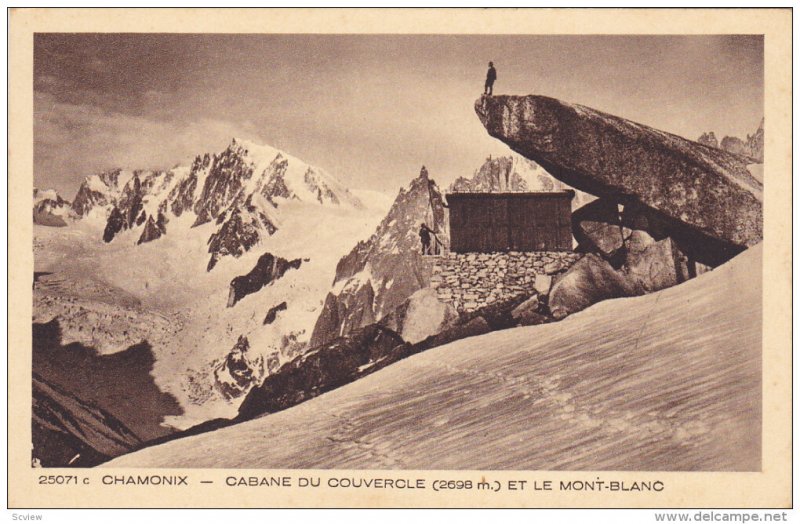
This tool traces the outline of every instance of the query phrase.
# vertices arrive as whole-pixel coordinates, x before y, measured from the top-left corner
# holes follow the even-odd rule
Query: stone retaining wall
[[[566,270],[580,258],[580,254],[569,252],[500,252],[496,253],[451,253],[436,258],[430,285],[436,289],[440,300],[451,304],[460,312],[469,312],[497,301],[513,298],[522,294],[530,294],[538,289],[540,293],[546,294],[549,288],[551,276]]]

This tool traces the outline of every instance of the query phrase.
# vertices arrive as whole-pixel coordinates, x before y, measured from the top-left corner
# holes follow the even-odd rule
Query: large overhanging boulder
[[[748,168],[749,159],[583,106],[570,104],[552,98],[530,95],[526,96],[483,96],[475,103],[475,110],[490,135],[503,141],[515,151],[540,164],[555,177],[576,188],[622,204],[641,204],[653,210],[670,222],[673,229],[693,238],[691,243],[702,244],[706,236],[734,250],[723,258],[761,241],[763,225],[762,202],[763,184]]]

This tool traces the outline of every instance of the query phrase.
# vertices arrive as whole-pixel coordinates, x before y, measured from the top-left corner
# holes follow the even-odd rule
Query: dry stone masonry
[[[549,289],[552,276],[564,272],[582,256],[578,253],[566,252],[496,252],[492,253],[451,253],[436,259],[430,284],[435,289],[440,300],[453,306],[460,312],[470,312],[495,302],[535,293],[546,295]]]

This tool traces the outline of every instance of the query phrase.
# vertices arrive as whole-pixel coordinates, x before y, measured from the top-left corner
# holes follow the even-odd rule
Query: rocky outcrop
[[[423,167],[418,177],[406,188],[401,189],[391,208],[372,236],[368,240],[358,243],[352,251],[339,261],[331,292],[326,297],[323,309],[315,325],[309,345],[318,346],[375,322],[398,307],[416,291],[429,286],[432,262],[421,255],[421,247],[418,231],[421,221],[437,232],[437,237],[444,241],[448,238],[447,227],[441,193],[435,182],[429,178],[427,170]]]
[[[534,294],[512,310],[511,313],[512,318],[520,325],[536,325],[545,323],[550,320],[543,312],[544,307],[540,300],[539,294]]]
[[[629,280],[621,273],[617,271],[604,259],[591,253],[581,259],[559,278],[554,282],[549,296],[549,309],[554,318],[561,319],[571,314],[582,310],[598,302],[609,299],[630,296],[637,294],[636,290]]]
[[[277,305],[270,308],[267,313],[263,321],[263,324],[266,325],[273,323],[276,319],[279,312],[287,310],[288,306],[287,302],[285,301]]]
[[[617,204],[609,200],[603,199],[598,199],[574,211],[572,218],[572,229],[574,238],[584,250],[599,252],[607,258],[613,258],[623,247],[623,238],[622,223]]]
[[[148,217],[148,218],[143,231],[137,243],[140,244],[158,239],[159,238],[166,233],[166,224],[167,220],[165,216],[162,212],[159,212],[156,220],[154,221],[152,216]]]
[[[712,130],[711,132],[704,133],[696,140],[700,143],[709,146],[717,148],[719,147],[719,143],[715,134]]]
[[[764,161],[764,119],[762,118],[759,126],[755,133],[747,136],[746,145],[749,156],[758,162],[763,163]]]
[[[260,356],[251,359],[248,354],[250,347],[247,337],[239,336],[237,342],[229,353],[220,361],[214,363],[214,385],[223,397],[230,400],[240,397],[248,392],[253,386],[258,384],[264,376],[265,368],[264,358]]]
[[[544,96],[484,96],[475,103],[475,110],[490,135],[503,141],[520,154],[537,162],[558,179],[576,188],[618,203],[638,203],[669,222],[675,228],[697,237],[699,242],[707,237],[732,247],[732,254],[759,242],[763,235],[763,185],[748,169],[748,159],[583,106],[570,104]]]
[[[270,253],[264,253],[258,260],[254,268],[248,274],[235,277],[230,284],[230,291],[228,303],[228,307],[232,307],[240,300],[246,296],[256,292],[280,278],[290,269],[298,269],[302,263],[302,259],[296,259],[289,261],[280,257],[276,257]]]
[[[361,285],[353,284],[342,288],[341,292],[337,294],[331,292],[326,296],[321,313],[316,322],[310,341],[311,346],[319,345],[360,328],[374,323],[376,319],[374,308],[375,293],[370,280]]]
[[[668,237],[657,241],[644,231],[637,230],[632,232],[626,242],[627,254],[624,268],[630,281],[634,284],[636,291],[640,294],[648,293],[671,287],[687,280],[697,273],[690,272],[688,259],[679,249],[674,241]]]
[[[550,294],[550,309],[555,318],[562,318],[604,299],[646,294],[679,284],[701,273],[707,266],[692,257],[705,254],[687,242],[663,219],[643,210],[641,206],[630,204],[620,213],[616,204],[605,199],[598,199],[573,214],[573,229],[579,241],[579,249],[590,254],[587,258],[569,269],[563,276],[556,279]],[[726,251],[712,250],[717,264],[723,262]],[[674,232],[678,238],[670,237]]]
[[[414,344],[439,333],[445,329],[459,317],[455,308],[450,304],[440,301],[435,290],[431,288],[425,288],[415,292],[411,297],[392,312],[381,320],[380,324],[399,334],[405,341]]]
[[[261,385],[252,389],[240,406],[238,418],[247,420],[263,414],[277,412],[351,382],[388,364],[399,359],[399,354],[392,357],[393,353],[404,353],[400,350],[405,346],[403,339],[391,330],[377,325],[371,325],[346,336],[312,350],[282,367],[275,373],[267,377]]]
[[[41,190],[33,187],[33,220],[34,224],[55,227],[63,227],[67,225],[67,219],[74,219],[75,215],[71,208],[71,204],[65,200],[54,190]]]
[[[120,232],[145,225],[145,231],[140,235],[137,245],[145,242],[147,238],[154,240],[166,232],[166,216],[159,211],[154,220],[153,209],[148,213],[147,205],[153,193],[157,193],[159,188],[169,185],[174,175],[170,172],[135,171],[130,179],[123,188],[109,214],[103,236],[104,242],[111,242]]]
[[[72,203],[72,210],[80,217],[84,217],[90,214],[93,210],[98,209],[101,217],[105,218],[107,212],[116,202],[125,186],[132,176],[132,172],[117,169],[86,177],[80,186]]]
[[[114,207],[109,214],[103,234],[103,240],[107,243],[112,241],[117,234],[125,228],[125,217],[118,207]]]
[[[33,379],[32,433],[32,463],[44,467],[91,467],[117,456],[130,452],[141,444],[141,440],[119,420],[106,411],[90,403],[85,402],[56,385],[50,383],[34,372]]]
[[[746,157],[754,163],[763,163],[764,159],[764,119],[762,118],[759,126],[753,135],[748,134],[745,140],[737,137],[725,136],[719,144],[713,132],[704,133],[698,138],[698,142],[712,147],[719,148],[738,155]]]
[[[218,230],[210,236],[208,251],[211,257],[207,266],[207,271],[211,271],[221,257],[228,256],[239,257],[258,243],[261,238],[274,234],[278,227],[265,210],[252,204],[252,198],[248,198],[243,205],[237,200],[222,214],[218,217],[217,222],[220,226]]]
[[[635,204],[627,204],[621,213],[617,204],[606,199],[599,199],[573,213],[573,231],[579,243],[578,250],[592,254],[590,259],[569,269],[563,277],[557,279],[551,294],[551,312],[557,319],[585,308],[600,300],[649,293],[679,284],[699,274],[706,266],[696,258],[718,265],[724,261],[729,252],[712,243],[700,247],[681,236],[680,232],[660,217]]]
[[[742,156],[749,156],[749,152],[747,147],[745,143],[742,139],[737,137],[725,136],[722,140],[720,144],[720,148],[731,153]]]

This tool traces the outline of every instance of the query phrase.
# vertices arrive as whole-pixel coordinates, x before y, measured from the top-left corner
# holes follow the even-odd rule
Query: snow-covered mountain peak
[[[80,217],[92,216],[104,220],[128,183],[133,176],[132,171],[116,169],[97,174],[87,176],[82,183],[72,203],[72,210]]]
[[[267,198],[274,200],[296,200],[324,205],[343,205],[356,208],[363,208],[362,203],[336,178],[320,168],[312,166],[290,154],[268,145],[260,145],[248,140],[234,138],[227,151],[240,155],[251,165],[253,175],[244,191],[249,194],[258,191]]]
[[[365,209],[360,200],[330,174],[272,146],[259,144],[234,137],[222,152],[197,155],[190,165],[180,166],[164,171],[138,170],[134,171],[116,170],[87,177],[78,193],[74,207],[79,216],[96,216],[104,225],[103,239],[110,243],[125,231],[135,231],[135,236],[127,240],[140,244],[160,239],[171,228],[170,221],[187,213],[189,223],[194,227],[210,223],[214,225],[208,244],[211,257],[207,269],[212,270],[221,257],[229,255],[236,258],[276,232],[282,225],[281,208],[287,202],[357,210]]]
[[[61,200],[61,198],[54,189],[39,189],[35,187],[33,189],[33,194],[34,204],[38,203],[44,200],[52,200],[56,201]]]
[[[74,218],[74,214],[71,208],[71,204],[65,200],[53,189],[40,189],[33,187],[33,220],[36,224],[62,227],[67,225],[66,218],[70,219]]]

